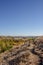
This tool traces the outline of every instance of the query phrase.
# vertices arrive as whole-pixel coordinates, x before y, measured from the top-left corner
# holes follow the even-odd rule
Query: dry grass
[[[27,38],[23,39],[23,38],[18,39],[20,38],[16,39],[13,37],[0,37],[0,53],[4,52],[4,51],[8,50],[14,46],[17,46],[23,44],[27,41],[31,41],[32,43],[33,39],[34,38]]]

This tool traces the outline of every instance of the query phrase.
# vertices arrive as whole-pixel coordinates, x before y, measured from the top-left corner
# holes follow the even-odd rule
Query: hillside
[[[26,38],[25,37],[22,37],[22,38],[14,38],[14,37],[0,37],[0,65],[43,65],[43,36],[39,36],[39,37],[31,37],[31,38],[30,37],[26,37]],[[4,49],[4,51],[2,51]],[[8,48],[6,49],[6,48]],[[2,44],[2,45],[1,45]],[[2,46],[2,47],[1,47]],[[10,47],[11,46],[11,47]]]

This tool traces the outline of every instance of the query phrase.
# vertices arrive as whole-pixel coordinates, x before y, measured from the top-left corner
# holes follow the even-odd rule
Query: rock
[[[17,47],[13,47],[12,49],[1,54],[0,55],[0,65],[43,65],[43,42],[39,39],[41,38],[37,38],[33,41],[35,42],[28,43],[30,42],[27,42],[23,44],[22,45]],[[37,41],[37,39],[38,39],[38,40]]]

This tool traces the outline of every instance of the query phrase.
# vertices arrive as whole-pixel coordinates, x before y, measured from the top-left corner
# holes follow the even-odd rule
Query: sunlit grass
[[[1,39],[0,42],[0,53],[10,49],[11,48],[15,45],[17,45],[17,46],[24,42],[23,40],[19,40],[11,39]]]
[[[0,53],[1,53],[12,48],[13,46],[17,46],[23,44],[27,41],[30,41],[34,39],[32,38],[20,39],[16,39],[10,38],[12,39],[7,38],[9,39],[5,38],[3,40],[3,37],[0,41]]]

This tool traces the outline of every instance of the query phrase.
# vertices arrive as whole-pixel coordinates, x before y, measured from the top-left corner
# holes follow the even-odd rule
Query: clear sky
[[[0,35],[11,35],[18,36],[18,35],[22,36],[29,35],[27,36],[34,35],[43,35],[43,0],[0,0]]]

